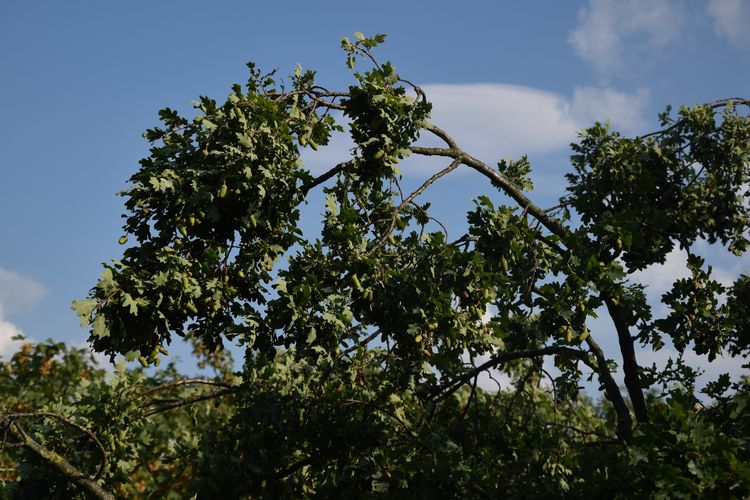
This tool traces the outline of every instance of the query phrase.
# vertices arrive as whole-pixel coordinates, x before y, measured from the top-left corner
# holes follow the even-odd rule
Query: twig
[[[364,255],[365,258],[370,256],[384,245],[394,227],[398,215],[405,206],[413,201],[418,196],[424,192],[428,187],[438,179],[446,175],[456,169],[462,162],[460,157],[451,162],[449,166],[429,177],[425,182],[398,205],[395,209],[388,228],[375,245],[368,250]],[[443,225],[444,231],[448,232]],[[442,226],[437,220],[436,222]]]
[[[333,177],[342,171],[348,166],[352,164],[352,160],[344,162],[338,164],[323,174],[315,178],[309,182],[304,184],[301,188],[302,194],[305,195],[312,189],[317,186],[325,182]]]

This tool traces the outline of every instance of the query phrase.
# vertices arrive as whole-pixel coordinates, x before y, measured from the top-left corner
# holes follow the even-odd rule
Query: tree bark
[[[622,307],[613,303],[611,297],[606,297],[605,301],[609,313],[614,323],[618,336],[619,345],[623,360],[624,380],[633,408],[636,418],[639,423],[647,422],[649,421],[646,403],[640,383],[638,372],[639,366],[636,359],[634,344],[624,317]]]
[[[632,419],[629,410],[615,381],[611,374],[607,365],[607,360],[601,348],[594,340],[590,334],[586,340],[587,344],[597,360],[599,378],[605,389],[605,392],[608,398],[613,405],[616,415],[617,427],[617,435],[623,442],[630,443],[632,440]]]

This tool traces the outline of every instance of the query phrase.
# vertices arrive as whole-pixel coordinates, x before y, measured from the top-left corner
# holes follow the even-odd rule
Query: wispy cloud
[[[715,29],[718,34],[727,38],[731,44],[739,48],[750,49],[750,10],[750,3],[746,0],[710,0],[707,9],[707,13],[714,19]]]
[[[15,336],[24,334],[18,327],[6,319],[9,314],[28,311],[48,292],[41,284],[33,280],[0,267],[0,357],[7,356],[16,350],[20,343],[11,339]]]
[[[573,46],[577,54],[592,65],[603,76],[625,74],[633,64],[653,61],[660,56],[664,49],[680,39],[685,17],[680,3],[673,0],[589,0],[589,5],[579,12],[578,24],[570,34],[568,40]]]
[[[33,280],[16,273],[0,267],[0,306],[6,314],[10,314],[29,311],[47,292],[44,286]]]

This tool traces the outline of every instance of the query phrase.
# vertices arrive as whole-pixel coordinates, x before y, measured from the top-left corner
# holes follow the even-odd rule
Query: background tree
[[[346,92],[331,91],[315,84],[315,73],[297,68],[286,85],[251,65],[247,85],[235,85],[224,104],[202,96],[191,119],[166,108],[160,114],[164,124],[145,133],[153,147],[123,194],[127,208],[123,258],[106,265],[89,298],[74,304],[96,351],[157,366],[174,336],[190,336],[200,353],[216,353],[228,340],[245,348],[242,372],[233,376],[226,365],[217,380],[185,381],[170,369],[151,378],[125,371],[94,391],[53,398],[60,407],[49,412],[28,396],[5,406],[2,421],[11,445],[6,461],[56,469],[59,478],[39,486],[68,494],[68,487],[101,496],[110,491],[133,495],[133,457],[182,464],[149,476],[148,492],[170,485],[180,494],[206,496],[360,496],[381,491],[395,496],[521,496],[637,494],[744,496],[750,494],[746,383],[723,376],[704,390],[713,402],[696,406],[695,370],[681,356],[662,370],[641,368],[636,358],[636,344],[657,350],[669,341],[682,353],[745,356],[748,351],[749,277],[742,275],[728,288],[716,281],[694,244],[703,240],[742,255],[748,247],[749,100],[733,99],[662,114],[660,131],[629,139],[599,123],[583,132],[574,147],[567,196],[548,210],[531,202],[528,159],[504,160],[492,167],[472,156],[429,119],[431,107],[424,92],[371,54],[384,36],[341,41],[355,80]],[[453,242],[419,197],[436,181],[466,166],[478,172],[499,190],[497,197],[480,196],[467,216],[468,232]],[[633,272],[659,262],[677,245],[688,251],[691,278],[678,280],[662,299],[668,314],[656,318],[641,286],[627,279]],[[342,110],[356,148],[317,178],[300,161],[300,150],[327,144],[333,133],[344,131],[331,114]],[[619,342],[626,387],[617,387],[614,364],[586,323],[600,311],[610,315]],[[398,165],[413,154],[445,160],[445,166],[410,193],[403,192]],[[306,238],[299,228],[300,208],[321,186],[326,205],[320,237]],[[92,447],[66,462],[77,474],[41,452],[58,450],[76,438]],[[511,377],[512,386],[491,393],[478,388],[478,376],[499,369]],[[596,377],[605,400],[595,405],[579,392],[583,378]],[[424,133],[441,139],[443,147],[422,147],[414,143]],[[5,369],[14,382],[22,373],[17,356]],[[543,368],[544,358],[553,358],[560,373],[554,377]],[[214,385],[213,391],[185,394],[182,387]],[[189,439],[183,454],[175,453],[173,439]],[[29,473],[20,468],[11,474],[23,484]],[[69,383],[89,387],[80,371]],[[162,399],[149,396],[163,389],[175,394]],[[220,412],[204,401],[220,398]]]

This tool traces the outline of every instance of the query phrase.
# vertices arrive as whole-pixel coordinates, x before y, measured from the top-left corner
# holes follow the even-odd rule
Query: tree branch
[[[166,389],[187,385],[206,385],[227,388],[232,388],[232,385],[208,379],[196,379],[181,379],[176,381],[163,384],[149,388],[140,394],[139,397],[143,397],[154,392]]]
[[[186,398],[169,402],[161,406],[145,411],[144,416],[147,417],[160,413],[185,406],[198,402],[215,398],[234,392],[238,388],[234,387],[228,387],[223,389],[209,393]],[[158,401],[150,401],[143,404],[141,407],[144,408],[156,403]]]
[[[71,464],[60,455],[42,446],[26,434],[20,426],[16,423],[12,421],[10,431],[14,438],[18,440],[23,446],[26,449],[63,475],[74,484],[95,498],[105,500],[114,500],[115,497],[109,493],[93,480],[88,477]]]
[[[303,194],[303,195],[307,195],[308,192],[315,187],[325,182],[344,170],[347,166],[351,165],[352,160],[344,162],[338,164],[323,174],[311,180],[310,182],[306,183],[300,188]]]
[[[611,373],[607,364],[607,360],[602,350],[590,334],[586,339],[587,345],[597,360],[599,379],[604,387],[606,395],[613,405],[616,414],[617,428],[617,435],[623,442],[630,443],[632,440],[632,419],[629,410]]]
[[[86,435],[98,448],[102,459],[99,467],[93,479],[97,480],[103,472],[107,461],[107,455],[106,450],[100,441],[94,433],[81,425],[76,423],[61,415],[55,413],[45,412],[40,412],[36,413],[9,413],[2,417],[2,419],[8,419],[10,426],[15,418],[51,418],[71,427]]]
[[[383,246],[395,225],[397,216],[403,209],[407,205],[413,201],[416,197],[420,195],[433,183],[438,179],[446,175],[456,169],[461,164],[460,157],[454,160],[449,166],[434,174],[429,178],[417,189],[401,202],[399,206],[394,211],[388,228],[376,244],[365,253],[365,257],[369,257],[371,255]]]
[[[636,418],[639,423],[646,422],[649,420],[646,403],[640,383],[638,372],[638,364],[636,358],[633,339],[630,334],[629,329],[625,320],[622,307],[613,303],[611,297],[605,297],[605,301],[609,314],[613,321],[617,332],[620,349],[623,359],[624,382],[631,400]]]
[[[551,232],[560,237],[563,243],[567,242],[569,231],[556,220],[551,217],[541,208],[536,205],[527,197],[510,181],[501,174],[483,162],[455,147],[447,148],[432,148],[414,146],[410,148],[413,153],[428,156],[444,156],[456,159],[461,158],[462,163],[472,168],[489,179],[509,196],[515,200],[526,212],[530,214],[547,228]],[[446,135],[446,139],[452,140]]]

